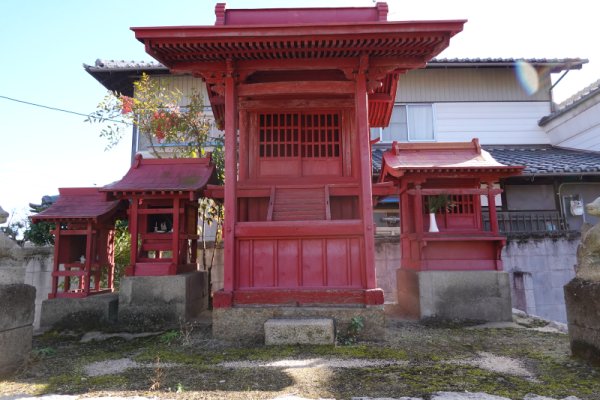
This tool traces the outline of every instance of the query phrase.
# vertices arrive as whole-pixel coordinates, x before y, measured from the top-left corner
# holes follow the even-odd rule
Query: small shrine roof
[[[210,157],[202,158],[177,158],[145,159],[138,153],[131,168],[121,180],[107,185],[99,190],[106,192],[188,192],[199,192],[209,183],[215,170],[215,166],[211,161]]]
[[[382,160],[383,175],[390,173],[397,176],[412,172],[492,172],[504,174],[508,173],[512,174],[519,173],[524,167],[515,165],[509,166],[499,163],[486,151],[481,149],[478,139],[474,139],[470,142],[416,143],[403,143],[393,142],[392,149],[383,153]]]
[[[59,195],[56,201],[47,209],[31,217],[32,222],[49,221],[82,220],[87,219],[94,219],[96,220],[109,215],[117,211],[120,200],[113,200],[107,201],[105,193],[100,192],[98,187],[87,187],[85,188],[59,188]]]

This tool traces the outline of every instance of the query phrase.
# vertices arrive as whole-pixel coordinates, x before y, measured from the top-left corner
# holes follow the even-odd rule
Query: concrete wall
[[[531,239],[523,241],[509,241],[503,251],[502,255],[505,271],[510,273],[513,306],[518,306],[528,313],[552,320],[563,322],[567,322],[563,290],[563,286],[575,277],[576,252],[579,241],[579,237],[569,239],[565,238],[555,239],[551,238]],[[524,300],[526,304],[519,304],[520,300]],[[521,283],[519,275],[523,278]]]
[[[52,279],[53,257],[54,247],[32,247],[22,249],[23,253],[24,269],[25,270],[24,283],[32,286],[36,288],[35,309],[35,316],[33,324],[35,330],[40,329],[40,319],[42,306],[42,302],[48,298],[48,294],[52,291]]]
[[[574,267],[576,263],[576,252],[579,241],[579,236],[571,238],[549,238],[533,239],[522,241],[509,241],[502,254],[504,269],[509,275],[513,307],[522,309],[531,314],[566,323],[566,315],[563,291],[563,286],[575,276]],[[398,307],[397,276],[397,271],[400,266],[401,251],[398,236],[377,237],[375,243],[375,259],[377,283],[384,291],[386,310],[393,312],[398,310],[402,311],[402,307]],[[522,276],[515,279],[515,274]]]

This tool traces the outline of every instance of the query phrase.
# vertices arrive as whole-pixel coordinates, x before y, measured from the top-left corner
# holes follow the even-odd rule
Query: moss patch
[[[34,350],[28,368],[19,375],[0,383],[0,392],[7,395],[19,393],[40,394],[50,393],[135,396],[140,395],[172,399],[176,390],[178,399],[196,398],[221,399],[272,398],[285,393],[314,398],[320,397],[344,399],[354,396],[388,397],[409,396],[427,397],[435,391],[459,391],[482,392],[519,399],[529,392],[561,399],[570,395],[585,399],[595,399],[600,391],[600,369],[571,357],[567,336],[524,329],[467,329],[460,326],[434,325],[425,326],[414,322],[392,321],[386,329],[386,341],[379,343],[362,342],[347,346],[246,346],[223,343],[212,339],[208,329],[197,329],[185,342],[175,335],[150,337],[131,340],[111,339],[101,342],[79,343],[79,336],[51,332],[34,339]],[[321,358],[352,359],[381,359],[408,362],[384,367],[336,369],[224,368],[218,365],[224,361],[253,360],[258,361]],[[535,376],[534,380],[449,362],[477,357],[480,351],[520,360]],[[128,369],[119,374],[91,377],[84,375],[85,366],[95,361],[116,360],[125,357],[147,365],[143,368]],[[167,368],[166,363],[175,364]]]

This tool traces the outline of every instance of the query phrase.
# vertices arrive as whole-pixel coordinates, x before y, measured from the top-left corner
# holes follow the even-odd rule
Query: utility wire
[[[72,114],[85,117],[90,117],[90,114],[86,114],[54,107],[39,104],[30,102],[9,97],[1,95],[0,94],[0,98],[24,104],[56,111]],[[131,124],[122,120],[106,119],[106,121],[121,123],[129,125]]]

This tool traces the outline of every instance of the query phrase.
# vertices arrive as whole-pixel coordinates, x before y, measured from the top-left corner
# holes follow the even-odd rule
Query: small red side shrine
[[[128,172],[120,181],[107,185],[100,189],[114,199],[123,199],[129,202],[128,217],[131,236],[131,264],[126,270],[126,276],[154,276],[173,275],[197,270],[197,247],[198,199],[214,174],[214,167],[210,158],[184,159],[143,159],[141,155],[137,155],[134,163]]]
[[[381,180],[394,182],[399,186],[401,223],[401,268],[418,271],[435,270],[467,271],[472,270],[502,270],[501,252],[506,239],[498,233],[495,198],[502,191],[494,186],[500,179],[521,173],[523,167],[505,166],[494,160],[486,151],[482,150],[477,139],[466,143],[394,143],[391,149],[383,154]],[[445,196],[451,202],[434,214],[440,232],[430,232],[429,203],[434,196]],[[482,221],[481,196],[487,198],[490,226],[490,231],[485,230]]]
[[[219,124],[225,131],[225,208],[224,237],[225,241],[224,290],[215,294],[213,306],[220,308],[248,304],[383,304],[383,292],[376,286],[374,261],[374,235],[369,128],[388,126],[394,101],[398,76],[409,69],[423,67],[427,61],[448,46],[450,38],[462,29],[463,21],[387,22],[387,4],[378,2],[373,8],[339,8],[227,10],[224,4],[216,4],[216,26],[133,28],[137,39],[144,43],[147,52],[174,72],[190,73],[205,80],[214,114]]]
[[[52,275],[52,289],[47,298],[69,297],[74,298],[113,291],[114,259],[114,226],[116,217],[124,210],[119,200],[106,201],[106,195],[94,187],[90,188],[60,188],[58,200],[44,211],[31,217],[32,222],[50,222],[55,224],[55,229],[51,232],[54,236],[54,255]]]

